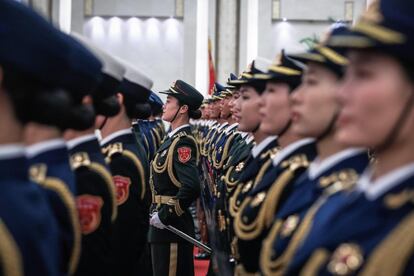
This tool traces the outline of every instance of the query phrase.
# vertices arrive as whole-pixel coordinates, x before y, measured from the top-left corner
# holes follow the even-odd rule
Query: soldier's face
[[[227,97],[222,100],[221,99],[220,112],[220,118],[225,119],[229,118],[231,114],[230,107],[229,108],[230,97]]]
[[[258,111],[261,105],[262,101],[261,97],[253,87],[247,86],[242,86],[240,90],[241,97],[241,108],[239,125],[238,127],[240,131],[251,132],[257,129],[261,122],[261,117]]]
[[[287,125],[291,117],[291,109],[289,99],[289,86],[283,83],[267,82],[265,90],[261,97],[262,97],[263,103],[259,111],[262,118],[261,131],[270,135],[278,135]]]
[[[240,94],[239,90],[235,90],[229,103],[230,110],[232,114],[232,119],[237,122],[239,122],[240,118],[240,103],[241,99],[240,98]]]
[[[392,57],[376,52],[352,51],[349,56],[350,62],[345,77],[343,85],[338,93],[338,99],[342,108],[337,122],[338,128],[336,138],[341,142],[350,146],[361,146],[374,148],[381,145],[391,132],[395,126],[414,90],[414,85],[408,78],[400,64]],[[398,132],[394,142],[400,144],[406,143],[413,139],[414,120],[413,107],[411,104],[410,111],[402,129]]]
[[[162,119],[168,122],[171,122],[176,114],[178,109],[180,108],[178,100],[174,97],[168,96],[166,102],[163,107],[163,112]]]
[[[338,77],[331,71],[325,67],[316,63],[310,63],[304,74],[301,86],[299,87],[290,95],[292,107],[292,130],[301,137],[318,137],[325,132],[336,117],[337,112],[339,112],[339,106],[336,100],[336,94],[340,83]]]

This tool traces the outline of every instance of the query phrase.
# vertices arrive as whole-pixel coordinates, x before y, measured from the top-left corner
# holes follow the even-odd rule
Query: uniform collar
[[[100,144],[103,145],[107,144],[107,143],[116,138],[123,135],[129,134],[133,134],[132,129],[130,128],[125,129],[119,130],[109,135],[100,141]]]
[[[226,135],[227,134],[231,133],[229,132],[235,129],[238,125],[238,123],[234,123],[230,125],[229,125],[225,131]]]
[[[324,172],[328,170],[337,164],[348,158],[352,157],[365,151],[364,149],[360,148],[349,148],[351,149],[346,149],[336,153],[328,157],[323,160],[322,161],[317,158],[311,163],[308,169],[308,174],[310,179],[315,179],[321,175]]]
[[[229,123],[225,122],[219,126],[218,129],[220,131],[225,128],[228,124]]]
[[[95,134],[87,134],[67,141],[66,143],[69,150],[70,150],[79,145],[80,144],[91,141],[97,138]]]
[[[168,133],[168,135],[170,138],[174,136],[177,133],[183,129],[187,127],[191,127],[190,126],[189,124],[184,124],[186,125],[183,125],[175,129]]]
[[[2,144],[4,145],[0,145],[0,160],[9,159],[25,156],[25,152],[23,144]]]
[[[256,158],[270,143],[277,139],[277,136],[270,136],[266,138],[258,144],[253,147],[252,150],[252,154],[253,158]]]
[[[32,158],[45,152],[57,149],[66,148],[66,144],[64,140],[60,138],[56,139],[52,139],[40,142],[26,147],[26,155],[28,158]]]
[[[296,150],[305,145],[313,143],[316,140],[312,138],[304,138],[306,139],[301,139],[297,141],[290,144],[283,149],[274,157],[273,162],[273,166],[275,166],[275,167],[290,154],[294,152]]]
[[[414,176],[414,163],[411,163],[404,166],[394,170],[383,176],[374,181],[370,180],[372,179],[373,172],[371,168],[366,169],[359,179],[356,188],[358,191],[363,192],[368,200],[373,201],[375,200],[410,177]]]

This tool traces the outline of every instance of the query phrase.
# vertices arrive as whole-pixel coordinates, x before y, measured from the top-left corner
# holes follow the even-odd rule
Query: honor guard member
[[[163,106],[164,104],[161,99],[156,93],[152,92],[151,97],[150,95],[149,103],[151,107],[151,115],[150,120],[152,123],[152,132],[155,139],[155,151],[158,149],[161,144],[161,143],[165,136],[165,128],[161,118],[163,111]],[[154,154],[150,160],[152,160],[155,154]]]
[[[410,1],[394,1],[385,0],[374,2],[352,28],[349,33],[332,36],[328,41],[328,45],[349,49],[348,55],[349,63],[343,84],[338,94],[338,98],[342,108],[338,118],[338,128],[336,136],[339,142],[352,146],[361,146],[373,148],[380,161],[374,165],[370,165],[357,182],[355,189],[349,193],[342,193],[330,198],[312,214],[307,215],[311,225],[303,242],[298,249],[287,270],[287,275],[297,275],[302,271],[316,275],[413,275],[414,271],[413,195],[414,173],[414,114],[413,110],[414,88],[413,66],[414,64],[413,41],[414,25],[414,3]]]
[[[61,275],[71,273],[76,266],[77,251],[72,243],[68,244],[62,234],[62,224],[57,224],[55,207],[66,207],[65,203],[71,202],[73,208],[74,202],[67,186],[56,176],[49,178],[45,176],[42,186],[28,181],[28,164],[21,147],[16,144],[22,143],[22,126],[30,122],[35,122],[40,125],[56,125],[63,128],[68,127],[74,111],[69,93],[82,89],[89,90],[99,82],[101,64],[85,49],[66,35],[56,29],[39,15],[17,2],[4,0],[0,2],[0,38],[2,42],[0,48],[0,56],[1,80],[0,84],[2,111],[0,125],[9,131],[3,133],[0,182],[1,189],[0,212],[2,237],[1,248],[8,251],[0,253],[3,257],[1,264],[3,275]],[[71,223],[76,216],[76,210],[72,208],[63,211],[59,216],[67,216]],[[50,196],[49,192],[56,192],[56,196]],[[68,251],[72,251],[66,256],[61,256]],[[64,197],[59,197],[65,189]]]
[[[302,64],[287,57],[283,50],[279,62],[270,66],[267,73],[254,74],[251,78],[259,80],[266,80],[266,89],[262,96],[262,105],[259,112],[263,115],[260,127],[264,132],[273,135],[278,135],[278,142],[282,149],[273,159],[272,164],[259,182],[249,191],[240,205],[234,221],[234,228],[237,239],[237,249],[240,257],[236,272],[237,276],[249,273],[257,273],[259,269],[259,256],[262,242],[270,229],[274,214],[278,207],[284,199],[285,192],[290,192],[288,188],[307,168],[310,162],[316,155],[314,140],[294,134],[291,127],[291,115],[289,95],[300,83],[303,68]]]
[[[160,93],[167,94],[167,100],[164,109],[163,120],[170,122],[172,130],[157,152],[151,168],[152,177],[151,182],[153,203],[151,208],[152,214],[150,221],[150,229],[149,240],[151,244],[151,251],[154,275],[194,275],[193,252],[193,245],[184,240],[175,234],[168,231],[165,226],[170,225],[187,234],[194,237],[194,226],[192,216],[188,208],[200,193],[200,181],[197,168],[199,157],[196,141],[192,135],[188,119],[198,119],[202,116],[199,110],[203,97],[195,88],[181,80],[177,80],[168,90]]]
[[[248,157],[240,162],[244,162],[239,166],[240,175],[237,180],[237,186],[235,191],[229,199],[229,210],[230,221],[232,222],[242,201],[247,193],[260,181],[263,176],[265,171],[272,165],[272,159],[278,151],[277,137],[263,132],[260,127],[261,121],[261,117],[259,110],[262,103],[261,94],[264,92],[266,84],[264,80],[257,80],[249,78],[249,75],[266,72],[271,62],[261,58],[257,58],[253,62],[249,71],[244,73],[244,77],[236,82],[239,87],[240,99],[240,117],[238,129],[239,131],[251,133],[255,144],[249,153]],[[230,235],[233,246],[233,255],[238,258],[235,246],[234,233],[232,228]],[[225,178],[226,183],[231,183],[233,180]],[[231,173],[225,175],[230,178]],[[234,166],[232,170],[237,170]]]
[[[149,178],[149,163],[144,148],[136,139],[131,128],[132,118],[145,118],[149,116],[149,106],[147,102],[151,91],[152,81],[131,65],[123,62],[122,64],[127,68],[116,97],[121,105],[121,111],[115,116],[107,119],[101,130],[103,139],[101,145],[112,173],[116,189],[116,197],[118,208],[118,213],[116,223],[116,241],[119,247],[119,264],[117,270],[118,275],[138,275],[140,271],[139,260],[146,247],[148,230],[148,219],[150,200],[150,193],[148,184]]]
[[[75,176],[70,166],[68,149],[63,138],[63,131],[69,128],[83,130],[93,124],[94,111],[92,107],[83,105],[81,100],[86,93],[91,93],[101,80],[101,63],[92,54],[71,38],[67,37],[68,41],[80,49],[78,56],[74,56],[73,60],[83,64],[77,71],[67,73],[68,82],[62,84],[60,93],[55,96],[46,92],[31,101],[32,110],[45,110],[44,114],[40,114],[29,118],[25,128],[25,136],[26,150],[30,165],[30,178],[46,190],[57,219],[61,227],[59,234],[61,240],[62,258],[61,269],[62,273],[73,274],[78,264],[81,247],[81,235],[74,197],[76,190]],[[76,74],[82,77],[82,81],[74,78],[72,83],[69,79]]]
[[[112,57],[85,38],[77,34],[72,34],[95,54],[103,64],[102,71],[103,79],[93,93],[84,97],[83,101],[92,103],[97,116],[95,124],[85,131],[79,131],[72,129],[66,131],[65,135],[71,158],[71,165],[75,173],[77,186],[76,201],[82,236],[82,250],[76,275],[113,275],[117,273],[114,269],[116,254],[114,246],[114,225],[117,214],[116,191],[109,168],[104,159],[99,142],[95,134],[95,129],[99,128],[107,117],[114,117],[120,110],[120,105],[116,98],[116,94],[126,69]]]
[[[26,100],[36,114],[32,116],[28,116],[25,128],[25,136],[26,150],[30,165],[30,176],[32,180],[40,185],[49,199],[53,211],[59,224],[59,245],[61,249],[61,256],[60,269],[61,273],[71,275],[75,272],[79,259],[81,247],[81,237],[74,195],[76,191],[75,177],[70,167],[68,150],[63,138],[63,131],[68,128],[75,128],[83,130],[93,123],[93,109],[82,104],[81,100],[84,95],[92,92],[101,80],[101,63],[87,50],[69,36],[62,34],[71,46],[78,50],[72,54],[73,70],[66,72],[66,80],[59,85],[60,92],[55,94],[47,90],[32,99]]]
[[[284,203],[275,214],[275,220],[269,234],[264,241],[261,251],[260,264],[260,271],[266,275],[284,275],[287,265],[300,243],[303,236],[303,230],[307,223],[302,219],[307,215],[314,204],[318,206],[323,199],[319,199],[323,194],[324,198],[329,193],[350,190],[356,182],[361,172],[365,169],[369,162],[367,151],[360,148],[350,148],[338,142],[335,138],[336,129],[335,125],[339,110],[339,104],[336,100],[336,94],[340,86],[347,60],[342,54],[322,44],[305,53],[289,56],[308,65],[304,73],[302,83],[291,95],[293,117],[292,124],[292,129],[300,135],[316,138],[317,156],[305,174],[294,183],[293,190]],[[347,31],[344,26],[334,26],[333,34]]]

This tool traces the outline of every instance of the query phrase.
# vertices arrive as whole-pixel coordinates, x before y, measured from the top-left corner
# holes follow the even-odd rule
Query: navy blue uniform
[[[62,139],[50,140],[35,144],[29,147],[30,176],[32,180],[41,186],[48,198],[53,212],[59,225],[59,234],[61,253],[61,260],[60,265],[62,273],[66,273],[73,274],[77,267],[81,248],[81,236],[74,196],[74,192],[76,191],[75,178],[70,166],[68,151]],[[37,147],[39,150],[31,155],[30,151]]]
[[[302,231],[299,230],[304,217],[308,212],[311,207],[320,197],[323,193],[333,189],[338,189],[345,190],[353,187],[359,176],[368,164],[368,155],[366,151],[352,150],[344,150],[326,159],[320,164],[321,170],[313,172],[312,167],[297,180],[294,184],[293,191],[283,205],[277,212],[272,228],[264,241],[261,252],[260,267],[263,274],[283,273],[287,264],[297,248],[303,235]],[[329,158],[335,158],[335,160],[329,164],[323,162],[330,162]]]
[[[325,199],[326,201],[313,214],[308,214],[311,225],[307,235],[288,266],[287,275],[296,275],[301,271],[311,272],[315,275],[333,275],[341,273],[345,275],[413,275],[414,270],[413,253],[414,236],[412,231],[414,224],[412,195],[414,187],[413,163],[393,172],[374,183],[370,182],[370,175],[369,171],[361,176],[356,187],[352,192],[336,193]]]
[[[18,246],[5,254],[11,257],[20,255],[20,259],[14,260],[21,264],[16,267],[25,273],[23,275],[62,275],[59,265],[61,252],[59,249],[58,226],[47,199],[45,195],[37,184],[29,181],[27,176],[28,168],[27,159],[22,155],[15,157],[11,157],[3,156],[0,160],[0,218],[3,224],[10,236],[5,235],[1,235],[2,245],[13,244]],[[3,270],[7,267],[3,265]]]

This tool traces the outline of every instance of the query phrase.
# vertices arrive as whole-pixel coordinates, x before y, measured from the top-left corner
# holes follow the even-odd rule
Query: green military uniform
[[[190,125],[183,125],[170,133],[157,151],[151,167],[152,210],[153,218],[156,214],[163,225],[170,225],[187,234],[194,237],[194,228],[193,219],[188,209],[191,204],[200,195],[200,181],[197,166],[199,159],[199,153],[196,141],[192,134]],[[194,275],[193,254],[193,245],[165,229],[161,229],[151,225],[149,233],[154,275]],[[187,104],[190,110],[196,110],[201,104],[202,98],[201,94],[183,81],[178,81],[165,93],[178,98],[181,104]],[[186,97],[180,97],[183,93]]]

